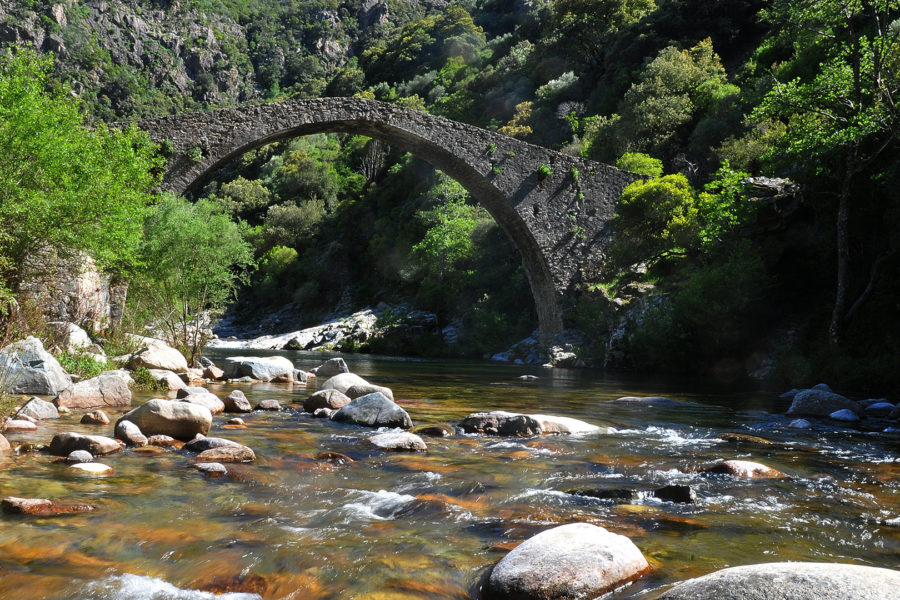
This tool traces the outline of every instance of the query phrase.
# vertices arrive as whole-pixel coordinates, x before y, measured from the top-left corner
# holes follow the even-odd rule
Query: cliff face
[[[53,4],[25,0],[16,2],[0,1],[0,45],[29,45],[57,55],[56,70],[61,83],[70,86],[73,94],[83,97],[97,117],[108,120],[157,116],[189,110],[233,105],[289,93],[305,96],[320,96],[334,72],[348,63],[360,41],[391,28],[389,4],[381,0],[353,1],[340,4],[315,0],[300,2],[262,0],[249,7],[247,2],[132,0],[121,2],[67,0]],[[405,20],[425,11],[415,3],[395,12]]]

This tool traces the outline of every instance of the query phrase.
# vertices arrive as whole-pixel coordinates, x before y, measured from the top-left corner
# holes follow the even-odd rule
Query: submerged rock
[[[148,438],[142,432],[138,426],[132,422],[127,420],[119,420],[115,427],[115,436],[130,446],[141,447],[148,445]]]
[[[66,458],[66,462],[70,464],[74,464],[92,462],[94,458],[90,452],[83,450],[75,450],[70,453]]]
[[[578,496],[590,497],[618,502],[630,502],[637,498],[638,494],[635,490],[627,489],[612,489],[590,488],[575,488],[566,490],[566,493],[572,494]]]
[[[789,423],[788,427],[794,429],[808,429],[812,428],[812,423],[806,419],[795,419]]]
[[[282,411],[282,406],[278,401],[274,399],[267,399],[259,402],[257,406],[256,405],[256,410],[269,411]]]
[[[643,575],[650,567],[638,548],[627,538],[591,524],[574,523],[547,530],[525,541],[494,566],[486,582],[482,596],[484,600],[572,600],[597,597]]]
[[[201,472],[208,477],[222,477],[228,474],[227,468],[223,464],[216,462],[206,462],[202,463],[193,463],[191,466]]]
[[[159,399],[152,399],[122,416],[119,420],[127,420],[136,424],[144,435],[151,436],[162,434],[175,438],[188,440],[194,438],[197,433],[207,434],[212,422],[212,415],[209,409],[201,405],[184,402]]]
[[[194,439],[184,444],[183,449],[193,452],[200,453],[210,449],[228,446],[235,447],[242,447],[242,445],[226,438],[208,437],[203,437],[199,436]]]
[[[46,516],[81,513],[94,511],[96,509],[92,505],[83,503],[69,503],[46,499],[34,498],[22,498],[9,496],[2,499],[0,503],[0,507],[4,513],[13,514],[39,516]]]
[[[780,600],[882,600],[896,597],[900,586],[900,571],[874,567],[832,563],[788,562],[771,563],[733,567],[680,583],[662,595],[659,600],[747,600],[753,598]]]
[[[207,462],[217,462],[221,463],[228,462],[250,462],[256,459],[255,453],[249,447],[238,445],[234,446],[227,445],[212,448],[204,451],[197,455],[192,461],[200,463]]]
[[[706,471],[712,473],[733,475],[737,477],[753,479],[782,478],[789,477],[785,473],[756,462],[739,460],[727,460],[711,466],[706,469]]]
[[[353,400],[339,410],[331,417],[333,421],[347,422],[370,427],[397,427],[408,429],[413,426],[413,422],[405,410],[380,393],[376,392]]]
[[[697,495],[695,491],[692,487],[685,485],[668,485],[654,491],[653,495],[661,500],[679,503],[694,503],[697,499]]]
[[[20,409],[15,413],[14,418],[21,418],[21,416],[27,416],[39,421],[59,418],[59,412],[57,408],[53,403],[45,401],[37,397],[33,397]]]
[[[660,396],[624,396],[613,400],[614,403],[627,404],[634,404],[656,406],[667,406],[676,405],[675,401],[669,398]]]
[[[318,377],[326,379],[342,373],[349,373],[350,371],[343,358],[337,357],[328,360],[310,371]]]
[[[101,463],[91,462],[81,463],[73,464],[69,467],[69,471],[91,475],[105,475],[113,473],[115,471],[109,466]]]
[[[103,410],[97,410],[84,414],[80,421],[81,424],[85,424],[106,425],[110,424],[110,419]]]

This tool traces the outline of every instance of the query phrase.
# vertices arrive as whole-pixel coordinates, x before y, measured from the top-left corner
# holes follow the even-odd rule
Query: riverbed
[[[212,479],[189,467],[190,454],[173,451],[131,449],[100,459],[115,470],[105,477],[74,476],[46,453],[23,453],[1,459],[0,492],[4,496],[66,498],[96,505],[94,513],[48,518],[3,517],[0,532],[0,598],[180,599],[464,599],[475,598],[482,575],[520,541],[558,524],[585,520],[629,537],[650,561],[654,572],[609,598],[655,598],[669,584],[728,566],[778,561],[846,562],[897,569],[900,565],[900,436],[821,425],[807,431],[788,429],[787,404],[770,393],[712,386],[709,382],[658,383],[611,380],[597,372],[525,367],[461,360],[428,361],[346,355],[350,369],[376,384],[388,386],[416,424],[457,424],[470,412],[499,409],[567,416],[614,428],[617,432],[566,437],[508,438],[459,434],[443,438],[426,437],[428,453],[404,454],[376,451],[361,443],[373,430],[313,418],[300,409],[246,414],[246,428],[224,428],[228,415],[216,415],[210,436],[227,437],[253,448],[257,462],[232,466],[228,477]],[[241,388],[253,404],[268,398],[299,407],[316,385],[211,384],[208,389],[220,396]],[[112,436],[112,426],[80,425],[80,414],[69,414],[54,422],[42,422],[36,434],[8,433],[11,444],[48,443],[53,434],[69,430]],[[701,472],[719,459],[754,460],[789,474],[787,479],[747,480]],[[668,484],[690,485],[699,497],[693,505],[661,501],[648,492]],[[566,493],[582,488],[637,491],[635,498],[618,502]],[[317,353],[279,352],[307,371],[328,356]],[[614,401],[621,396],[664,395],[673,402],[652,405]],[[733,443],[716,436],[733,432],[759,436],[770,443]],[[343,454],[353,462],[324,458],[324,452]],[[135,404],[156,396],[136,393]],[[534,382],[518,379],[527,373],[538,377]]]

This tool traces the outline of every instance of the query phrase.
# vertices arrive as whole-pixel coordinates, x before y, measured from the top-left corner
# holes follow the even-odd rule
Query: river
[[[470,435],[426,439],[428,453],[398,454],[373,451],[361,443],[371,430],[314,418],[299,410],[246,414],[246,429],[223,429],[227,415],[217,415],[210,436],[228,437],[253,448],[258,461],[233,467],[229,478],[209,479],[189,466],[189,456],[176,451],[130,450],[101,459],[116,470],[106,477],[73,476],[45,453],[26,453],[1,459],[0,492],[4,496],[66,498],[95,504],[95,513],[49,518],[2,517],[0,532],[0,598],[184,599],[225,598],[370,599],[469,599],[487,569],[519,542],[556,524],[585,520],[631,538],[655,568],[652,574],[609,597],[655,598],[668,584],[728,566],[787,560],[855,563],[900,568],[900,456],[897,435],[835,428],[800,431],[787,428],[786,403],[769,394],[686,384],[615,381],[591,371],[555,370],[456,360],[425,361],[346,355],[350,369],[377,384],[390,387],[416,423],[458,423],[470,412],[498,409],[569,416],[616,428],[617,434],[511,439]],[[787,480],[747,480],[701,472],[702,468],[720,459],[755,460],[791,475]],[[298,406],[313,389],[272,384],[214,385],[208,388],[222,397],[234,388],[242,389],[253,404],[271,397]],[[70,413],[30,434],[9,433],[11,443],[48,443],[54,433],[71,430],[112,436],[112,426],[79,425],[80,415]],[[693,486],[699,498],[695,504],[666,503],[644,493],[672,483]],[[574,488],[629,489],[638,491],[637,498],[621,503],[565,493]],[[665,395],[675,402],[660,406],[613,402],[625,395]],[[303,370],[322,362],[323,354],[281,352]],[[730,431],[765,437],[769,444],[731,443],[716,437]],[[315,459],[321,452],[339,452],[354,460],[347,464]],[[539,376],[535,382],[517,379],[523,373]],[[137,393],[135,404],[152,397]]]

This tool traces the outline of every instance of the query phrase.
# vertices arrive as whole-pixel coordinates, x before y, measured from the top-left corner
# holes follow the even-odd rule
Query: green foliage
[[[65,257],[79,251],[88,252],[102,267],[126,272],[134,263],[141,232],[140,223],[158,180],[153,171],[161,165],[153,144],[133,127],[119,132],[97,123],[90,129],[85,126],[80,104],[61,90],[47,91],[51,57],[42,58],[30,51],[19,50],[0,59],[0,175],[0,289],[6,294],[17,292],[22,276],[40,277],[47,266],[43,261],[48,250]]]
[[[616,167],[636,174],[652,177],[659,177],[664,173],[662,161],[640,152],[630,152],[622,155],[616,162]]]
[[[246,282],[254,263],[250,246],[244,239],[241,227],[235,223],[213,202],[204,199],[192,204],[182,198],[168,197],[146,218],[144,243],[141,249],[142,267],[130,289],[129,298],[132,308],[165,331],[169,341],[184,350],[191,362],[205,343],[202,325],[205,316],[215,316],[232,298],[239,284]]]
[[[550,177],[553,173],[552,169],[548,164],[542,163],[538,168],[537,173],[539,180],[543,181]]]
[[[168,386],[165,382],[157,380],[147,368],[143,367],[139,367],[131,373],[134,382],[132,387],[138,390],[145,391],[168,391]]]
[[[65,352],[54,355],[62,367],[67,373],[76,375],[84,379],[92,378],[101,374],[105,369],[104,365],[93,358],[94,355],[87,353],[72,353]]]
[[[188,149],[185,153],[189,160],[195,163],[200,163],[203,159],[203,152],[201,148],[197,146],[195,146]]]

